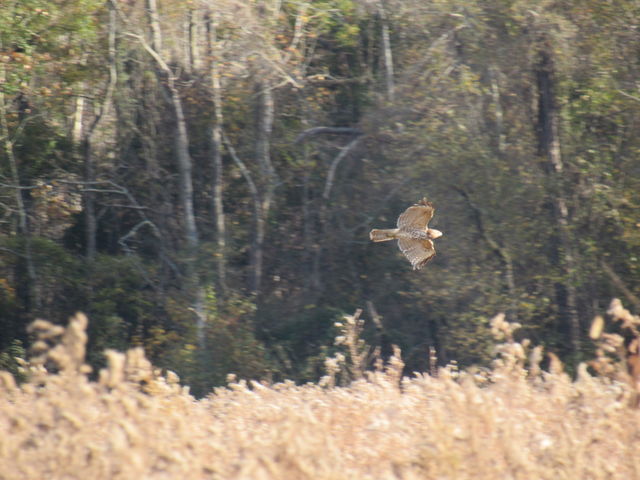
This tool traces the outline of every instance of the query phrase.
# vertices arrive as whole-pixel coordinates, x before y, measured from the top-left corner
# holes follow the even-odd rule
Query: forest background
[[[407,373],[429,369],[429,347],[434,347],[440,363],[486,364],[492,357],[489,319],[499,312],[523,325],[523,334],[572,365],[592,355],[586,334],[590,320],[618,295],[640,312],[640,134],[640,5],[637,1],[401,0],[234,1],[90,0],[1,0],[0,9],[0,364],[13,371],[29,340],[25,325],[39,316],[61,324],[78,309],[90,316],[88,360],[96,368],[104,365],[103,349],[142,346],[155,365],[174,369],[196,394],[203,394],[232,372],[243,378],[317,380],[335,349],[336,320],[362,306],[368,321],[364,337],[388,356],[394,343],[402,348]],[[443,231],[435,261],[416,273],[392,244],[370,244],[369,228],[392,226],[401,210],[425,196],[437,205],[433,226]]]

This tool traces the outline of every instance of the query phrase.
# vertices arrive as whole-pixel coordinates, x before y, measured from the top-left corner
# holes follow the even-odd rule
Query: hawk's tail
[[[373,229],[370,233],[370,239],[375,242],[378,242],[392,240],[396,238],[395,234],[397,230],[395,229]]]

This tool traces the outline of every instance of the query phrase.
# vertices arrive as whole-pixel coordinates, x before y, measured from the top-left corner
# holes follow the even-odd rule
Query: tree
[[[217,252],[217,258],[218,282],[223,295],[227,290],[226,271],[226,226],[223,199],[223,144],[222,140],[223,118],[222,90],[220,76],[219,60],[220,50],[217,37],[217,14],[208,10],[204,18],[207,35],[208,74],[210,78],[214,113],[211,128],[211,146],[212,166],[214,178],[212,185],[213,210],[215,216]]]
[[[142,344],[158,366],[177,367],[201,394],[232,370],[248,375],[313,380],[334,348],[334,320],[367,304],[377,324],[362,334],[390,354],[389,344],[401,345],[408,371],[427,369],[427,352],[435,349],[440,363],[456,358],[463,365],[486,362],[491,358],[489,318],[502,311],[523,325],[523,334],[572,362],[588,354],[588,342],[582,342],[584,323],[619,294],[635,302],[640,295],[640,235],[637,225],[640,97],[636,83],[640,73],[637,2],[571,2],[370,0],[260,1],[81,0],[77,2],[28,0],[5,2],[0,8],[0,281],[0,351],[10,347],[13,338],[28,341],[22,325],[38,313],[62,321],[79,308],[90,312],[90,362],[99,368],[103,348]],[[437,205],[433,226],[445,232],[437,244],[437,257],[420,273],[412,272],[393,245],[371,245],[368,230],[395,220],[401,211],[425,195]]]

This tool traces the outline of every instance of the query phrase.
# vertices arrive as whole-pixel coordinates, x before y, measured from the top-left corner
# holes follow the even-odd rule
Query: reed
[[[543,349],[513,339],[514,326],[501,315],[493,319],[492,328],[499,339],[492,368],[459,370],[453,365],[403,379],[400,352],[373,370],[363,370],[364,355],[371,353],[358,339],[359,317],[345,318],[343,339],[347,353],[333,362],[322,384],[267,383],[234,379],[201,400],[195,399],[173,373],[156,370],[138,349],[106,352],[107,366],[94,382],[89,380],[84,358],[86,318],[79,313],[64,329],[41,320],[30,327],[36,339],[30,361],[22,365],[29,381],[18,386],[9,373],[0,371],[0,479],[259,479],[598,479],[640,478],[639,428],[640,414],[633,401],[637,396],[628,360],[631,341],[608,336],[606,323],[591,330],[600,350],[592,365],[580,365],[576,380],[569,377],[557,360],[548,371],[542,368]],[[607,317],[614,323],[638,320],[613,305]],[[346,386],[336,386],[336,379],[346,367],[353,380]],[[352,357],[359,364],[347,366]]]

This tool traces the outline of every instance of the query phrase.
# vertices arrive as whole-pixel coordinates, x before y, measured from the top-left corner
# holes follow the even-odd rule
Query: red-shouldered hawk
[[[392,229],[373,229],[370,233],[370,239],[375,242],[397,239],[399,248],[411,263],[414,270],[419,270],[435,256],[436,252],[433,240],[443,235],[443,233],[435,229],[428,228],[428,223],[434,215],[435,209],[432,203],[423,198],[419,203],[408,208],[399,216],[397,224],[398,228]]]

